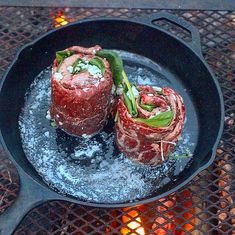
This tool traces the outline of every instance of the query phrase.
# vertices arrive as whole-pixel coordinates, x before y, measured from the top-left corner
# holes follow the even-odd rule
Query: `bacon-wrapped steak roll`
[[[51,80],[51,106],[50,110],[51,116],[55,121],[58,127],[70,134],[77,135],[92,135],[100,131],[105,124],[110,111],[110,107],[112,84],[113,84],[112,75],[108,61],[106,59],[96,56],[97,51],[101,50],[101,46],[95,46],[90,48],[86,48],[77,46],[73,46],[63,51],[56,52],[56,58],[53,65]]]
[[[135,97],[137,112],[135,116],[131,113],[130,95],[128,92],[123,94],[119,100],[117,110],[117,120],[115,125],[116,133],[116,140],[119,150],[127,156],[135,161],[151,165],[155,165],[160,164],[167,160],[167,157],[174,148],[181,135],[185,116],[185,110],[182,97],[173,90],[169,88],[161,88],[146,86],[132,86],[132,90]]]

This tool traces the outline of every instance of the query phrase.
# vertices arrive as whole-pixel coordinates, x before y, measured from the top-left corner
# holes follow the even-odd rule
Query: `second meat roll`
[[[185,115],[185,108],[181,96],[173,90],[169,88],[162,88],[146,86],[132,86],[133,93],[135,96],[137,111],[136,117],[133,117],[128,109],[128,104],[126,101],[129,95],[128,92],[122,95],[118,102],[117,109],[117,120],[115,125],[116,133],[116,140],[119,150],[134,161],[150,165],[157,165],[166,161],[169,155],[173,150],[182,133]]]

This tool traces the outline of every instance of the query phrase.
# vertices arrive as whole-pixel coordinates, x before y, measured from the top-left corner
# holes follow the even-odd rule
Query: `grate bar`
[[[46,203],[32,210],[19,225],[15,234],[19,235],[28,234],[110,234],[114,235],[125,234],[147,235],[162,234],[233,234],[234,218],[234,205],[235,185],[234,177],[235,163],[234,159],[235,153],[235,132],[234,127],[235,111],[235,43],[234,39],[235,33],[235,12],[224,10],[215,11],[195,10],[178,10],[167,11],[181,17],[195,25],[200,31],[203,53],[205,58],[215,73],[222,88],[225,102],[225,119],[224,132],[217,153],[216,160],[211,167],[205,170],[186,187],[176,193],[156,202],[133,208],[112,210],[84,207],[66,202],[56,201]],[[159,10],[147,9],[93,8],[16,7],[0,7],[0,74],[3,74],[19,47],[29,42],[48,30],[80,19],[92,17],[108,16],[128,18],[143,16]],[[17,195],[19,186],[17,173],[2,151],[0,151],[0,212],[2,212],[13,203]],[[184,32],[176,30],[163,22],[161,26],[183,38],[187,38]]]
[[[135,8],[148,9],[189,9],[194,10],[192,9],[199,10],[235,10],[235,4],[233,0],[210,0],[212,1],[196,0],[192,1],[176,0],[167,1],[161,0],[156,1],[152,0],[137,0],[133,1],[129,0],[98,0],[94,1],[90,0],[80,0],[79,2],[75,0],[64,1],[62,0],[53,1],[47,0],[23,0],[19,1],[15,0],[10,0],[4,1],[0,1],[0,6],[10,6],[43,7],[74,7],[97,8],[121,8],[124,6],[131,9]]]

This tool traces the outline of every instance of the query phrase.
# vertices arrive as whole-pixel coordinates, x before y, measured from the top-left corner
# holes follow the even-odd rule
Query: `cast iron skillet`
[[[31,43],[23,47],[19,52],[3,78],[0,89],[0,113],[1,141],[6,153],[15,165],[20,176],[20,191],[16,201],[0,218],[0,226],[1,234],[7,235],[12,233],[19,222],[27,212],[36,206],[46,201],[53,200],[64,200],[88,206],[111,208],[132,206],[150,202],[170,194],[186,184],[201,171],[209,166],[214,160],[216,148],[222,133],[224,115],[222,93],[217,82],[201,54],[200,38],[198,30],[188,22],[166,13],[158,13],[134,20],[107,18],[83,20],[58,29],[52,30]],[[196,110],[199,123],[199,137],[192,162],[188,169],[183,171],[175,182],[171,182],[161,191],[155,190],[154,194],[142,200],[115,204],[102,204],[83,201],[67,196],[63,196],[50,189],[42,180],[27,159],[23,151],[18,126],[18,118],[24,103],[25,92],[39,72],[46,68],[53,60],[56,51],[78,44],[88,47],[99,43],[103,48],[124,50],[145,56],[157,62],[165,67],[179,78],[179,82],[185,86]],[[160,19],[164,19],[186,30],[191,33],[192,41],[187,43],[152,23]]]

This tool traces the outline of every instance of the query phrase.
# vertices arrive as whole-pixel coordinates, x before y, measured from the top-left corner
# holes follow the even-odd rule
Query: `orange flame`
[[[186,230],[188,232],[192,232],[196,223],[196,219],[194,215],[195,213],[195,209],[193,206],[192,196],[191,192],[187,189],[185,189],[181,194],[181,195],[177,197],[177,201],[181,201],[183,208],[187,209],[187,211],[182,213],[183,212],[179,211],[183,218],[176,217],[175,220],[176,223],[182,226],[185,231],[182,230],[183,229],[178,229],[175,233],[175,234],[180,235],[184,235]],[[182,198],[184,199],[182,202]],[[177,210],[176,211],[177,213]]]
[[[165,198],[158,200],[163,203],[162,204],[162,205],[157,206],[156,210],[157,214],[157,216],[155,220],[155,222],[152,226],[153,231],[154,229],[154,234],[161,235],[165,235],[172,231],[174,228],[173,220],[175,215],[172,209],[174,205],[176,199],[174,195],[173,194],[169,200],[168,200]]]
[[[60,27],[69,23],[69,21],[70,20],[66,19],[64,12],[60,11],[61,12],[58,12],[54,15],[52,16],[54,21],[54,27],[56,28]]]
[[[121,231],[120,231],[122,235],[145,235],[145,231],[143,226],[142,228],[142,221],[139,214],[140,213],[136,210],[134,209],[128,212],[127,211],[127,215],[122,216],[122,220],[126,225],[126,227],[121,228]],[[129,209],[123,209],[126,211]]]

